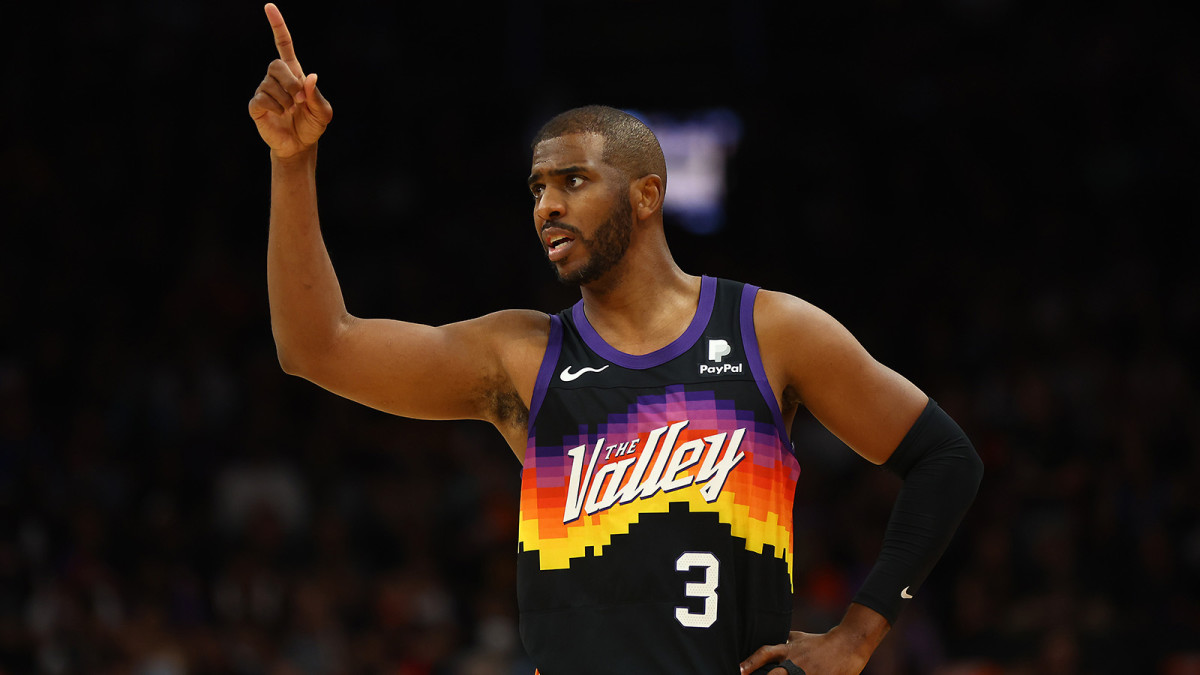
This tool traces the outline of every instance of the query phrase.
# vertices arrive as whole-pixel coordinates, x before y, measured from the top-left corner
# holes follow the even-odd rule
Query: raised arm
[[[786,414],[801,405],[858,454],[893,471],[905,480],[887,527],[880,558],[840,624],[826,634],[793,633],[788,644],[764,646],[743,663],[744,672],[787,659],[814,675],[859,673],[896,618],[904,603],[911,599],[947,545],[976,492],[982,473],[982,464],[963,431],[914,384],[875,360],[841,324],[811,304],[787,295],[761,291],[755,306],[755,323],[765,370]],[[771,675],[784,675],[784,667],[777,667]]]
[[[391,413],[426,419],[483,419],[496,423],[519,455],[524,446],[524,416],[549,327],[548,317],[539,313],[508,311],[441,327],[397,321],[355,318],[348,312],[319,227],[315,174],[318,140],[332,118],[332,107],[316,86],[317,75],[303,72],[281,12],[271,3],[265,9],[280,57],[272,62],[250,102],[249,111],[271,152],[272,175],[267,270],[272,328],[282,368],[348,398]]]

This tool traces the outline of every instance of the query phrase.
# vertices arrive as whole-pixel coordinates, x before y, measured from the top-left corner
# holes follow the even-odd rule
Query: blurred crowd
[[[302,63],[318,63],[336,117],[322,148],[321,193],[326,236],[352,313],[443,323],[513,306],[557,311],[578,297],[554,284],[531,235],[523,189],[529,131],[557,109],[594,101],[675,112],[718,103],[742,116],[745,137],[729,168],[727,228],[707,238],[669,228],[668,237],[684,270],[741,279],[808,298],[841,319],[873,354],[933,395],[971,436],[987,467],[980,494],[945,556],[866,670],[875,675],[1199,674],[1200,664],[1200,273],[1196,272],[1200,57],[1182,22],[1146,8],[1032,9],[993,0],[904,8],[780,8],[761,3],[696,16],[640,37],[662,43],[655,62],[673,80],[649,94],[628,91],[616,57],[598,74],[596,58],[569,52],[551,62],[529,41],[571,26],[542,7],[500,2],[452,31],[424,7],[409,17],[366,4],[380,15],[289,16]],[[273,53],[261,10],[159,3],[93,8],[50,22],[72,48],[50,53],[35,30],[6,40],[4,127],[23,129],[0,146],[3,242],[0,257],[0,674],[193,675],[530,675],[517,633],[514,584],[519,466],[498,434],[484,423],[406,421],[357,406],[281,372],[271,342],[265,288],[267,157],[243,108]],[[792,431],[803,470],[796,500],[795,629],[820,632],[835,624],[875,558],[898,480],[858,458],[803,416]],[[434,65],[380,92],[378,64],[404,63],[453,38],[460,67]],[[205,81],[201,89],[161,84],[178,67]],[[594,40],[626,15],[611,11],[588,25]],[[620,5],[663,14],[658,2]],[[72,72],[71,88],[46,74]]]

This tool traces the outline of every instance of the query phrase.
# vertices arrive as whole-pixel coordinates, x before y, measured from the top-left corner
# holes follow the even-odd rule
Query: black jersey
[[[777,403],[762,366],[752,318],[756,287],[704,276],[696,315],[682,336],[663,348],[646,355],[628,355],[610,347],[588,323],[581,302],[551,318],[550,337],[532,398],[522,482],[518,558],[518,593],[523,641],[541,675],[691,674],[736,675],[740,660],[762,645],[786,642],[791,617],[792,505],[799,471]]]

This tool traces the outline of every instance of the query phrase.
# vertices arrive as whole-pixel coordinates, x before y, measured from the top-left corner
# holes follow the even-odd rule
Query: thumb
[[[308,106],[313,115],[323,124],[328,124],[332,116],[332,106],[321,93],[316,85],[318,77],[316,73],[310,73],[305,79],[303,86],[304,95],[306,100],[309,104]]]

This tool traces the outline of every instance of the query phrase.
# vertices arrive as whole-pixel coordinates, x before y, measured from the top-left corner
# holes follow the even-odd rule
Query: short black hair
[[[642,122],[632,115],[619,109],[601,105],[589,105],[562,112],[545,123],[535,136],[531,144],[531,149],[546,140],[573,134],[596,133],[604,138],[603,161],[621,171],[630,179],[639,178],[649,174],[658,174],[662,180],[664,191],[667,179],[666,161],[660,143],[652,131]]]

